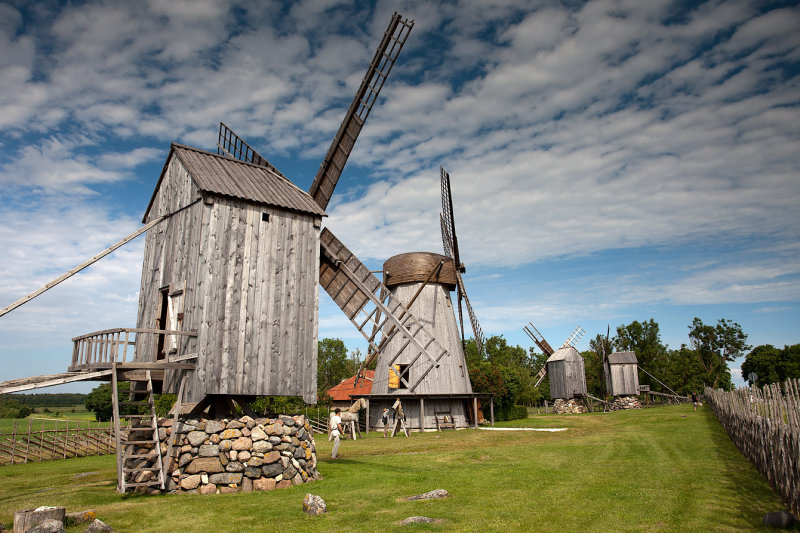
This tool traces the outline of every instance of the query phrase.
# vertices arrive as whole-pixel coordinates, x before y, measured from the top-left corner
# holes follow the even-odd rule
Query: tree
[[[326,338],[319,341],[318,348],[318,361],[317,374],[318,398],[323,398],[329,389],[337,385],[343,380],[354,375],[357,369],[354,365],[354,360],[349,359],[346,347],[344,343],[341,339],[334,339]]]
[[[747,354],[741,368],[743,376],[746,380],[751,372],[755,372],[758,377],[756,384],[763,385],[782,382],[791,378],[800,378],[800,344],[789,346],[780,349],[768,344],[755,347],[751,352]]]
[[[728,363],[739,356],[751,347],[747,343],[747,337],[739,324],[725,319],[719,319],[716,326],[704,324],[702,320],[695,317],[689,329],[690,344],[695,351],[707,377],[706,384],[710,383],[713,389],[726,382],[730,387],[730,371],[728,367]]]

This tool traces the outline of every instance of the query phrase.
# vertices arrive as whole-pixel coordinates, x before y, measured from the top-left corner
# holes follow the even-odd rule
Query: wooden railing
[[[72,362],[68,371],[74,371],[110,367],[112,363],[123,363],[136,361],[136,345],[141,345],[144,337],[150,335],[162,335],[196,337],[197,332],[171,330],[132,328],[116,328],[87,334],[73,338],[73,349]],[[184,342],[174,342],[176,353],[170,355],[171,360],[179,359],[183,354]]]
[[[0,465],[7,465],[84,456],[109,454],[115,452],[113,428],[99,423],[68,421],[57,421],[52,428],[53,421],[42,420],[37,424],[29,418],[27,424],[14,421],[11,433],[0,432]],[[38,429],[34,425],[41,425]]]

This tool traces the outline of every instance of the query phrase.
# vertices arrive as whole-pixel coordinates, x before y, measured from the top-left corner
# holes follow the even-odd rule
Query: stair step
[[[145,440],[143,441],[126,441],[122,442],[122,446],[128,445],[132,445],[153,444],[157,444],[152,440]]]
[[[160,468],[158,467],[143,467],[141,468],[123,468],[123,472],[127,473],[142,472],[148,471],[152,472],[156,472],[160,470]]]
[[[152,415],[148,414],[135,414],[131,415],[121,415],[122,417],[127,418],[148,418],[153,419]]]
[[[156,458],[156,454],[157,453],[153,452],[152,453],[144,454],[133,454],[125,455],[123,460],[134,459],[147,458],[151,458],[155,459]]]
[[[154,479],[153,481],[147,482],[129,483],[125,483],[125,488],[129,487],[150,486],[161,486],[162,483],[158,480]]]

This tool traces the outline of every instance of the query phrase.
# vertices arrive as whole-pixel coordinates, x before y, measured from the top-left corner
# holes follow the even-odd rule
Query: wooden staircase
[[[112,395],[113,417],[116,444],[118,491],[122,493],[142,487],[152,487],[165,488],[166,476],[161,450],[158,432],[158,421],[155,411],[152,376],[149,370],[144,371],[143,376],[130,380],[131,386],[130,391],[122,391],[128,398],[121,402],[118,384],[118,372],[115,368],[112,374]],[[120,422],[120,407],[138,407],[141,414],[129,414],[123,415],[131,421],[130,427],[122,429]]]

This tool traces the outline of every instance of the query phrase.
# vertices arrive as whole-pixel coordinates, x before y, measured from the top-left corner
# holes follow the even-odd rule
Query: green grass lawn
[[[279,531],[381,531],[401,529],[395,522],[416,514],[445,520],[440,524],[410,526],[402,530],[447,531],[599,531],[760,531],[763,513],[783,509],[783,505],[747,461],[735,449],[709,409],[703,408],[695,413],[686,405],[634,411],[580,415],[543,415],[502,424],[512,426],[569,428],[560,433],[465,431],[420,434],[383,440],[382,433],[371,433],[365,439],[341,442],[339,461],[330,460],[330,442],[317,436],[320,481],[274,492],[227,495],[164,495],[160,496],[120,495],[115,492],[115,464],[113,455],[0,467],[0,522],[9,527],[15,510],[43,505],[64,505],[70,511],[97,508],[99,518],[121,531]],[[301,506],[306,491],[322,496],[328,504],[328,514],[318,517],[304,516]],[[402,498],[435,489],[446,489],[452,496],[442,500],[407,502]]]

